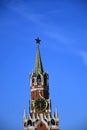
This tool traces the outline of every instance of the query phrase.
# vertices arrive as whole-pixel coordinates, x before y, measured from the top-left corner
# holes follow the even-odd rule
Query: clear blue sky
[[[23,111],[25,106],[28,114],[28,109],[29,105],[28,105],[30,89],[29,91],[29,74],[33,71],[34,67],[36,52],[35,38],[39,37],[42,41],[40,46],[42,59],[44,68],[49,73],[50,93],[51,98],[52,102],[52,112],[54,112],[56,106],[58,108],[60,120],[60,126],[61,130],[87,130],[87,1],[83,0],[69,1],[65,0],[8,0],[1,0],[0,3],[0,121],[1,127],[11,130],[22,130],[23,122],[22,124],[23,118]]]

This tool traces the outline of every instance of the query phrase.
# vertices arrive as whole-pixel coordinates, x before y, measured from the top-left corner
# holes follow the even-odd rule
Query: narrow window
[[[33,77],[32,82],[33,84],[35,80],[35,79]]]
[[[44,85],[47,85],[47,76],[45,74],[44,79]]]
[[[41,81],[41,76],[39,74],[37,77],[37,83],[40,83]]]

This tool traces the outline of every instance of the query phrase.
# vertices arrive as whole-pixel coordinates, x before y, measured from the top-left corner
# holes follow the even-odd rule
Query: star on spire
[[[34,39],[36,40],[36,44],[40,44],[41,40],[38,38]]]

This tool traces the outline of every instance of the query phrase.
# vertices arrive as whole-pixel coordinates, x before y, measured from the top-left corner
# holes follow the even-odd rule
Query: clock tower
[[[59,130],[59,119],[57,109],[56,112],[53,114],[52,115],[51,108],[51,101],[49,91],[49,77],[48,73],[44,70],[41,58],[40,51],[40,41],[42,41],[38,38],[34,40],[36,40],[37,47],[36,58],[34,71],[30,74],[30,93],[29,110],[29,116],[26,115],[26,111],[24,108],[24,115],[23,124],[24,122],[23,130]]]

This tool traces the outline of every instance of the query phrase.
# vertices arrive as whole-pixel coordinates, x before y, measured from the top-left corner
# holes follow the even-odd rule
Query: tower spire
[[[36,40],[37,48],[36,56],[35,67],[34,72],[36,73],[41,72],[39,73],[43,73],[44,70],[43,67],[41,58],[39,44],[40,46],[40,41],[42,41],[38,38],[36,39],[34,40]]]

